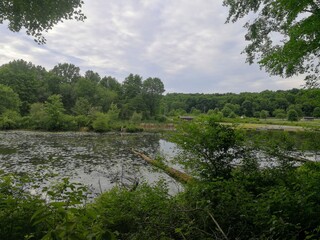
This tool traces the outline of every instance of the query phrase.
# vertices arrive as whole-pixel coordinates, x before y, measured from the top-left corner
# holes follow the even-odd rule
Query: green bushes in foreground
[[[171,197],[162,182],[153,187],[143,184],[139,186],[133,191],[119,188],[115,188],[108,192],[104,193],[89,204],[81,205],[86,198],[82,189],[65,180],[54,190],[46,191],[51,195],[51,202],[47,202],[12,185],[5,176],[1,176],[0,213],[0,239],[143,239],[227,239],[272,239],[319,239],[320,221],[319,217],[320,211],[320,163],[308,163],[298,168],[287,169],[284,171],[277,168],[249,171],[240,168],[233,171],[232,178],[208,182],[200,181],[187,186],[185,191]],[[64,197],[58,198],[52,197],[58,195]]]

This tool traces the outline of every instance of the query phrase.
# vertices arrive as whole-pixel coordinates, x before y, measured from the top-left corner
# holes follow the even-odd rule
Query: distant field
[[[239,124],[240,129],[241,128],[249,129],[266,130],[273,130],[294,131],[301,131],[307,128],[316,129],[320,129],[320,119],[316,119],[311,121],[302,120],[295,122],[288,121],[280,119],[269,118],[265,120],[261,119],[254,119],[248,118],[246,119],[240,119],[232,120],[230,124]]]

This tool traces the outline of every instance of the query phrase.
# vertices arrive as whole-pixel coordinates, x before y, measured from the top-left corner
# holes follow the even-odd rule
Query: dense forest
[[[143,80],[141,76],[130,74],[121,84],[114,77],[100,77],[99,74],[90,70],[85,72],[84,76],[81,76],[80,69],[72,64],[59,64],[49,71],[40,66],[36,66],[23,60],[17,60],[1,66],[0,69],[0,113],[2,116],[2,128],[8,128],[23,127],[36,129],[55,130],[75,130],[84,127],[92,126],[96,130],[104,130],[110,127],[110,122],[114,122],[119,119],[137,121],[144,119],[154,118],[158,115],[161,97],[165,87],[159,78],[148,78]]]
[[[80,73],[80,68],[68,63],[58,64],[48,71],[43,67],[21,60],[16,60],[0,66],[0,116],[0,127],[4,129],[21,128],[51,130],[77,130],[81,128],[89,128],[99,131],[105,131],[115,127],[117,121],[128,121],[132,123],[138,123],[142,121],[165,121],[173,117],[188,114],[193,115],[217,113],[226,118],[245,117],[263,118],[272,117],[285,120],[290,112],[297,119],[307,116],[320,117],[320,89],[299,89],[271,91],[267,90],[259,93],[193,94],[169,93],[163,96],[165,90],[163,82],[158,78],[148,78],[144,80],[140,75],[131,74],[121,82],[110,76],[101,77],[98,73],[91,70],[86,71],[83,77]]]
[[[163,99],[164,112],[169,115],[176,114],[184,114],[189,113],[194,114],[207,113],[215,110],[222,112],[224,117],[233,117],[240,116],[260,118],[261,113],[266,113],[268,117],[286,118],[289,110],[295,110],[300,117],[307,116],[320,117],[320,89],[292,89],[290,90],[284,90],[272,91],[268,90],[258,93],[254,93],[246,92],[238,94],[233,93],[217,94],[187,94],[171,93],[166,95]]]

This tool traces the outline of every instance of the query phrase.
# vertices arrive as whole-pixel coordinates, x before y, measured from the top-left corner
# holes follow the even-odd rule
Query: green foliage
[[[106,77],[103,77],[99,83],[101,85],[107,89],[114,91],[119,94],[121,93],[121,84],[114,78],[110,76]]]
[[[164,115],[157,115],[155,119],[159,122],[162,123],[166,122],[168,120],[166,116]]]
[[[130,119],[130,122],[134,124],[138,124],[141,123],[142,118],[142,114],[140,113],[134,112]]]
[[[19,127],[21,123],[21,117],[19,113],[15,111],[10,110],[6,110],[1,116],[0,114],[0,129],[5,130],[11,129],[15,129]]]
[[[81,115],[88,116],[92,107],[90,103],[86,98],[81,97],[77,99],[75,105],[73,109],[74,114],[79,115]]]
[[[286,114],[285,110],[281,109],[277,109],[273,111],[274,118],[275,117],[279,119],[284,119],[286,118]]]
[[[205,179],[213,179],[219,177],[227,178],[230,177],[231,169],[231,162],[241,153],[241,148],[239,148],[241,139],[239,134],[233,129],[227,126],[216,123],[213,118],[208,118],[206,119],[202,119],[198,121],[186,122],[178,126],[178,132],[172,136],[172,140],[181,148],[186,151],[187,154],[192,154],[185,157],[183,163],[192,168],[200,176]]]
[[[265,119],[269,116],[269,112],[265,110],[262,110],[260,113],[260,118]]]
[[[89,70],[85,72],[85,78],[95,83],[99,83],[101,79],[100,75],[98,73],[91,70]]]
[[[158,78],[147,78],[147,79],[143,81],[142,88],[142,95],[147,107],[147,111],[149,112],[150,116],[155,116],[157,115],[159,111],[160,101],[162,97],[163,92],[165,91],[164,89],[164,85],[160,79]]]
[[[320,210],[320,206],[317,202],[319,198],[318,189],[319,187],[316,182],[320,175],[317,171],[319,164],[315,163],[309,163],[298,169],[288,168],[281,170],[276,168],[256,169],[258,168],[240,169],[233,172],[232,179],[212,182],[199,183],[187,189],[185,193],[185,199],[188,209],[201,209],[202,211],[192,212],[192,217],[197,228],[202,230],[198,239],[205,239],[205,233],[210,234],[219,239],[223,239],[222,233],[217,229],[209,227],[212,220],[208,214],[211,213],[220,227],[227,235],[228,239],[305,239],[310,233],[314,234],[314,239],[319,237],[318,227],[319,222],[316,216]]]
[[[320,107],[316,107],[313,111],[313,117],[320,118]]]
[[[300,117],[305,116],[311,116],[315,107],[320,107],[320,93],[319,89],[292,89],[285,91],[280,90],[276,91],[265,91],[258,93],[251,93],[245,92],[238,94],[233,93],[219,94],[218,93],[212,94],[195,94],[169,93],[164,96],[162,100],[162,107],[168,115],[173,116],[177,110],[186,112],[190,112],[194,108],[202,110],[205,109],[209,109],[209,116],[212,112],[211,108],[216,110],[223,109],[224,117],[228,117],[232,110],[237,116],[254,116],[258,118],[261,111],[264,110],[269,112],[271,116],[275,116],[279,113],[278,118],[282,119],[286,119],[286,110],[289,108],[294,108],[298,113]],[[179,115],[187,115],[186,113]]]
[[[50,72],[56,76],[61,78],[63,83],[69,83],[76,82],[80,77],[80,68],[74,65],[75,64],[63,63],[64,64],[60,63],[58,65],[54,66],[54,68]]]
[[[41,103],[35,103],[30,106],[30,115],[29,113],[30,120],[29,127],[31,127],[33,129],[46,129],[46,122],[48,117],[46,112],[45,109],[45,105]]]
[[[233,114],[234,113],[232,109],[229,107],[225,106],[221,111],[224,117],[227,117]]]
[[[298,121],[299,119],[299,117],[297,111],[293,109],[290,109],[287,114],[287,117],[288,121]]]
[[[46,123],[46,129],[49,130],[59,130],[63,129],[64,117],[64,112],[65,110],[63,105],[62,100],[60,95],[53,95],[48,98],[44,105],[44,110],[47,116]]]
[[[250,20],[244,25],[248,30],[245,39],[250,42],[244,51],[247,55],[247,61],[251,64],[256,58],[259,64],[272,74],[288,77],[298,74],[308,73],[306,79],[307,83],[310,87],[319,85],[319,68],[320,64],[318,60],[319,48],[319,39],[320,17],[319,12],[320,6],[318,1],[304,0],[296,0],[266,1],[262,0],[256,1],[250,1],[242,0],[238,1],[230,0],[224,0],[224,5],[229,7],[229,16],[227,21],[235,22],[247,15],[251,15]],[[274,38],[276,32],[279,36]]]
[[[0,84],[0,115],[6,111],[7,110],[11,110],[18,111],[21,103],[19,97],[10,87]]]
[[[74,19],[82,21],[86,18],[81,11],[83,1],[79,0],[60,0],[46,3],[45,5],[40,2],[34,1],[23,1],[3,0],[0,5],[0,23],[8,22],[8,26],[11,31],[18,32],[23,28],[25,28],[28,35],[32,35],[37,43],[45,43],[46,40],[42,34],[42,33],[47,31],[53,28],[58,22],[62,22],[63,20]],[[48,13],[44,15],[43,12]]]
[[[21,105],[20,107],[22,115],[26,115],[29,109],[29,105],[40,100],[41,97],[43,97],[43,82],[42,80],[47,71],[42,67],[33,65],[31,62],[27,62],[23,60],[16,60],[3,65],[0,68],[0,83],[9,87],[12,88],[15,93],[18,94],[19,98],[21,101]],[[10,101],[10,96],[8,96],[8,101]]]
[[[254,110],[252,102],[248,100],[245,100],[241,105],[242,110],[243,114],[247,117],[252,117],[253,115]]]
[[[177,213],[177,209],[175,209],[175,202],[171,200],[167,192],[166,186],[162,184],[152,187],[145,184],[142,184],[133,191],[115,188],[109,192],[103,194],[96,200],[97,206],[102,217],[102,221],[103,225],[108,225],[111,230],[117,233],[119,239],[139,239],[143,240],[152,239],[176,239],[178,235],[175,231],[175,226],[179,226],[179,224],[182,220]]]
[[[109,117],[111,123],[113,123],[113,124],[118,121],[120,112],[120,110],[117,106],[117,105],[112,103],[109,110],[108,109],[108,113],[107,113]]]
[[[89,127],[90,127],[90,118],[87,116],[81,115],[79,115],[75,117],[75,121],[78,127],[78,129]]]
[[[48,195],[50,202],[42,206],[35,211],[31,219],[33,225],[42,228],[44,235],[42,239],[109,239],[113,239],[113,235],[108,230],[103,228],[99,221],[100,220],[99,213],[94,208],[82,206],[87,199],[87,195],[88,191],[86,187],[80,184],[70,182],[68,178],[63,178],[61,182],[49,188],[42,189]]]
[[[125,127],[125,131],[129,133],[132,133],[143,132],[144,129],[140,127],[138,127],[135,125],[129,125]]]
[[[95,114],[95,119],[92,123],[92,127],[94,131],[99,132],[106,132],[111,130],[110,123],[110,119],[108,115],[104,113],[99,112]]]
[[[24,189],[28,184],[30,180],[23,176],[19,177],[15,177],[9,174],[4,174],[1,170],[0,175],[0,239],[4,239],[17,240],[23,239],[27,234],[32,235],[36,238],[41,239],[41,232],[34,233],[36,232],[36,228],[31,224],[30,220],[35,210],[45,202],[38,197],[30,194]]]
[[[199,109],[193,108],[192,108],[190,113],[192,114],[190,115],[197,116],[201,114],[201,112]]]

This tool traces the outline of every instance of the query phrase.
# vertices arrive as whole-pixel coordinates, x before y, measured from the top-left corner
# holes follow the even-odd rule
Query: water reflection
[[[49,172],[59,175],[49,181],[55,181],[59,178],[64,177],[68,177],[73,181],[80,182],[91,186],[95,192],[105,191],[118,184],[122,181],[131,181],[132,179],[152,183],[162,178],[168,182],[170,189],[174,192],[178,191],[179,186],[163,172],[155,171],[153,167],[149,165],[131,152],[131,147],[145,152],[153,158],[159,153],[170,156],[174,154],[174,145],[161,139],[160,135],[156,134],[128,134],[122,135],[114,133],[103,134],[89,133],[52,133],[20,131],[11,131],[7,132],[0,132],[0,168],[6,172],[19,173],[27,173],[32,174],[39,171],[44,174]]]

